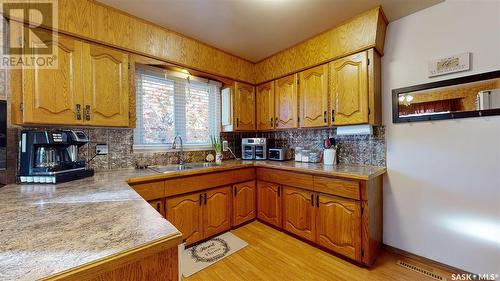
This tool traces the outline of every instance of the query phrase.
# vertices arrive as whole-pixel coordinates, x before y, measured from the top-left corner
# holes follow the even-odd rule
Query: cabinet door
[[[314,195],[312,192],[300,189],[284,186],[283,189],[283,228],[288,231],[294,234],[311,241],[315,241],[315,216]]]
[[[256,190],[255,181],[251,181],[242,183],[233,186],[233,226],[241,224],[256,218]]]
[[[368,123],[369,112],[368,79],[368,73],[367,52],[362,52],[331,62],[330,65],[331,80],[330,87],[332,111],[334,109],[334,120],[333,125],[344,125]]]
[[[326,64],[314,68],[303,71],[299,73],[299,87],[300,109],[300,127],[316,127],[327,126],[329,121],[328,98],[328,65]]]
[[[203,233],[205,238],[218,234],[230,229],[231,225],[231,195],[232,195],[230,186],[225,186],[227,187],[223,187],[210,190],[204,193],[203,228],[204,229]]]
[[[148,201],[148,202],[152,207],[156,209],[156,211],[162,215],[164,218],[165,216],[165,211],[164,206],[163,199],[160,199],[156,200]]]
[[[257,198],[258,210],[257,217],[262,220],[268,223],[278,227],[282,227],[281,201],[281,187],[276,184],[260,181],[258,181],[257,190]]]
[[[165,199],[167,207],[166,212],[167,218],[183,235],[186,244],[191,244],[200,240],[203,239],[202,218],[202,200],[203,194],[199,193],[199,194],[184,195]]]
[[[274,128],[274,94],[274,81],[260,85],[256,87],[256,102],[257,116],[256,121],[258,130],[269,130]]]
[[[297,113],[298,109],[297,90],[297,73],[289,76],[276,80],[275,85],[275,128],[279,129],[290,128],[297,128],[298,124],[298,117]]]
[[[252,85],[236,82],[235,81],[234,109],[234,113],[236,120],[236,130],[255,130],[255,91]]]
[[[319,195],[317,204],[316,225],[316,242],[320,245],[355,260],[361,260],[361,206],[359,201],[351,200],[335,196]]]
[[[119,51],[99,46],[86,44],[84,46],[84,55],[83,59],[84,63],[85,95],[85,124],[89,125],[104,126],[129,126],[129,96],[128,55]]]
[[[82,42],[68,38],[63,36],[59,36],[57,42],[49,41],[43,43],[52,47],[57,55],[58,68],[54,69],[22,68],[23,86],[23,123],[59,125],[57,124],[74,125],[83,125],[83,99],[82,76],[81,66],[82,62]]]

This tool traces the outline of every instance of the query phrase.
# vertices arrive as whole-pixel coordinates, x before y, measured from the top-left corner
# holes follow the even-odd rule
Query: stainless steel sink
[[[220,164],[206,162],[204,163],[192,163],[188,165],[194,168],[198,168],[209,167],[217,166]]]
[[[149,168],[155,171],[160,173],[164,173],[178,171],[189,170],[194,169],[198,169],[216,166],[220,165],[221,164],[211,163],[188,163],[190,164],[180,165],[159,166],[150,166]]]
[[[186,165],[177,165],[173,166],[169,166],[163,167],[161,168],[162,172],[180,171],[185,170],[193,169],[193,167]]]

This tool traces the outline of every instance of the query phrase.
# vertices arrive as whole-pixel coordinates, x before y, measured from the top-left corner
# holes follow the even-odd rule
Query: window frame
[[[174,76],[178,79],[186,79],[188,83],[181,86],[185,86],[190,83],[197,83],[196,87],[200,86],[203,87],[206,83],[210,91],[217,91],[214,93],[209,93],[209,95],[216,95],[208,98],[209,108],[213,107],[214,112],[209,111],[209,131],[213,131],[215,127],[215,134],[218,135],[221,131],[221,98],[222,82],[211,80],[194,76],[185,73],[167,70],[156,67],[144,65],[136,65],[136,72],[147,71],[163,75],[165,79],[170,80],[174,82],[174,102],[173,106],[174,116],[174,123],[173,125],[174,135],[178,135],[179,131],[184,130],[184,135],[187,133],[187,123],[184,129],[178,127],[179,118],[175,114],[176,111],[181,110],[186,110],[186,108],[180,109],[177,107],[186,106],[185,102],[180,105],[176,105],[176,88],[177,80],[168,77]],[[180,149],[172,149],[172,142],[151,144],[146,144],[136,143],[136,134],[135,130],[140,130],[139,127],[143,121],[142,120],[142,116],[136,116],[136,128],[134,128],[133,151],[136,152],[175,152]],[[209,150],[213,149],[209,140],[207,143],[186,143],[186,137],[183,136],[183,146],[185,151],[192,151]],[[139,94],[142,94],[142,90],[138,91],[138,86],[136,82],[136,96],[137,102],[136,107],[141,106],[141,102],[137,98]],[[143,111],[136,108],[136,115]],[[210,98],[215,98],[217,101],[210,101]],[[186,116],[182,120],[187,121]],[[137,79],[137,73],[135,78],[133,79]],[[216,120],[210,120],[214,118]],[[210,87],[211,85],[215,87]]]

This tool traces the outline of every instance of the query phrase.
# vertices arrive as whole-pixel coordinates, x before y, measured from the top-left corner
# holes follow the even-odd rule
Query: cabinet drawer
[[[313,176],[305,174],[284,171],[280,170],[263,168],[257,168],[257,179],[260,180],[276,183],[289,186],[312,190],[313,188]]]
[[[151,200],[158,199],[165,197],[164,186],[164,181],[158,181],[154,182],[151,182],[139,184],[132,185],[132,188],[142,197],[147,201]]]
[[[314,179],[314,191],[329,194],[335,195],[347,198],[355,199],[356,200],[360,200],[360,193],[359,182],[357,181],[340,179],[336,178],[323,177],[315,176]]]
[[[220,186],[230,185],[241,182],[252,180],[255,178],[255,172],[254,168],[246,168],[242,169],[219,172],[197,175],[183,177],[166,180],[165,196],[168,197],[207,189]]]

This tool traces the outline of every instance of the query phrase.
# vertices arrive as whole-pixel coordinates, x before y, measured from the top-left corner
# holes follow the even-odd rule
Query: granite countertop
[[[287,161],[255,161],[229,160],[217,165],[207,167],[187,163],[194,168],[180,171],[172,170],[175,166],[153,167],[144,170],[128,169],[99,172],[93,177],[55,185],[49,184],[13,184],[0,188],[0,280],[34,280],[47,277],[74,268],[162,239],[178,237],[181,233],[158,213],[127,184],[136,182],[250,167],[262,167],[363,180],[368,180],[386,172],[386,167],[339,165],[335,166]]]
[[[310,163],[296,162],[292,160],[286,161],[252,160],[227,160],[220,164],[207,167],[195,167],[191,169],[175,171],[170,170],[173,166],[154,166],[150,168],[159,173],[144,177],[138,177],[130,178],[128,182],[132,184],[145,181],[145,179],[150,180],[159,180],[183,176],[237,169],[249,167],[261,167],[300,172],[318,175],[340,177],[361,180],[368,180],[386,173],[386,168],[379,166],[367,166],[345,165],[328,166],[320,163]],[[186,166],[192,165],[189,162]]]
[[[0,280],[36,280],[104,258],[163,239],[179,237],[179,231],[136,193],[126,182],[128,178],[152,175],[155,171],[147,170],[126,169],[98,173],[93,177],[55,185],[49,184],[12,184],[0,188]]]

